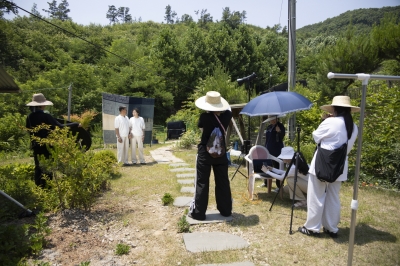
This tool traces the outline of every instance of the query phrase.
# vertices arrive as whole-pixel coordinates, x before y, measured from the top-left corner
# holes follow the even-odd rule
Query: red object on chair
[[[253,160],[258,159],[267,159],[275,161],[279,163],[279,169],[283,170],[284,169],[284,165],[283,161],[274,156],[272,156],[264,146],[259,145],[255,145],[249,150],[249,154],[246,155],[245,158],[248,163],[249,170],[248,187],[249,196],[251,200],[253,199],[255,178],[264,179],[268,179],[268,193],[272,192],[271,191],[272,181],[273,178],[266,175],[266,174],[254,171],[254,167]]]

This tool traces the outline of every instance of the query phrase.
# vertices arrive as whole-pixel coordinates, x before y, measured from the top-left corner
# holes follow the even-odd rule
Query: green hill
[[[327,19],[322,22],[306,26],[303,27],[297,30],[297,34],[298,38],[309,38],[319,36],[317,35],[327,36],[329,35],[338,36],[345,32],[347,28],[350,24],[354,25],[355,30],[355,34],[368,34],[372,28],[375,23],[379,24],[381,19],[387,14],[392,13],[396,13],[398,18],[400,18],[400,5],[393,7],[374,8],[362,9],[358,9],[346,12],[338,16],[331,18]]]

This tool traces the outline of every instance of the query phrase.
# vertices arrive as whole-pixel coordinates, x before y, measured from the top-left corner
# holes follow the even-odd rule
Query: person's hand
[[[119,143],[122,143],[123,141],[121,137],[119,137],[118,140]]]
[[[129,132],[128,138],[131,139],[133,138],[133,135],[130,133]]]
[[[276,125],[276,132],[281,132],[281,130],[279,126],[280,125]]]
[[[83,124],[79,123],[78,127],[82,127],[82,125]]]

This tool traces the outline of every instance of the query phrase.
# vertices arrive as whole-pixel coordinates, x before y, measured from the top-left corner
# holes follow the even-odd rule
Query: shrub
[[[178,233],[181,233],[190,232],[190,224],[187,222],[186,217],[184,214],[179,220],[177,226],[178,224]]]
[[[171,204],[174,200],[171,194],[169,193],[165,193],[161,200],[162,200],[163,205],[167,205]]]
[[[129,246],[125,244],[119,243],[116,248],[115,253],[117,255],[121,255],[128,254],[130,250],[130,247]]]
[[[178,143],[177,142],[178,147],[188,149],[199,142],[199,135],[193,130],[188,130],[183,134]]]

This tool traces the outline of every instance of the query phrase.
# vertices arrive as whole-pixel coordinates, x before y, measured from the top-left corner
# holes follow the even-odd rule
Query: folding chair
[[[274,156],[272,156],[264,146],[259,145],[255,145],[249,150],[249,154],[246,155],[245,158],[248,163],[249,171],[248,190],[250,199],[253,200],[255,178],[264,179],[268,179],[268,193],[272,192],[271,191],[272,181],[272,177],[267,175],[260,170],[263,162],[267,163],[272,160],[279,163],[279,169],[284,170],[284,165],[283,161]],[[261,162],[261,166],[260,165]]]

